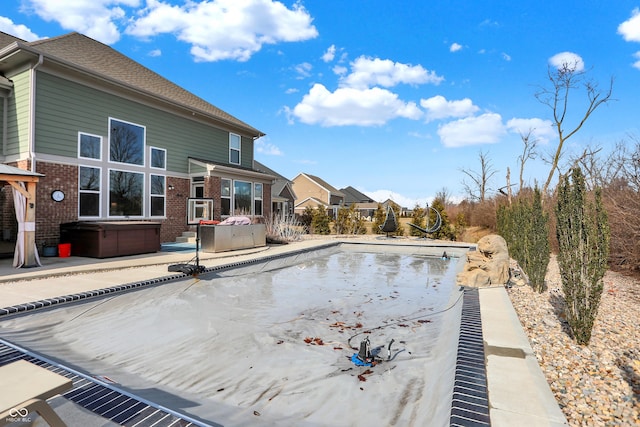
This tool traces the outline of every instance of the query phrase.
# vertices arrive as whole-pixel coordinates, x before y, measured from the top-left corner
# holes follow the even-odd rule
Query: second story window
[[[241,139],[239,135],[234,134],[230,133],[229,138],[229,162],[232,164],[241,164]]]
[[[145,135],[145,127],[114,119],[110,119],[109,136],[109,161],[119,163],[144,166]]]

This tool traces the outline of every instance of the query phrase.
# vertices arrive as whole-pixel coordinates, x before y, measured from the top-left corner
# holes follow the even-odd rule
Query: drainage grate
[[[114,388],[105,386],[89,377],[57,365],[38,356],[9,345],[5,342],[0,342],[0,366],[22,359],[49,370],[65,377],[72,379],[73,383],[73,388],[62,396],[104,418],[123,426],[148,427],[146,426],[171,427],[206,426],[207,425],[177,414],[158,408]]]
[[[490,426],[489,408],[481,317],[478,290],[477,288],[465,288],[464,293],[455,375],[450,426],[463,426],[467,427],[484,426]]]

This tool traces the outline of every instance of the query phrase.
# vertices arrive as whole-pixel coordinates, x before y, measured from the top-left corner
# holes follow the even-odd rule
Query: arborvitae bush
[[[517,260],[528,276],[532,287],[540,293],[545,289],[544,282],[549,261],[550,251],[548,236],[548,214],[543,210],[541,192],[536,187],[531,198],[525,194],[517,198],[511,205],[499,206],[496,215],[496,224],[498,233],[504,238],[507,243],[511,258]]]
[[[312,223],[314,214],[314,210],[311,206],[307,206],[299,218],[299,221],[304,228],[307,234],[312,232]]]
[[[374,215],[372,226],[372,233],[375,234],[383,234],[383,233],[380,229],[380,227],[384,222],[386,216],[386,212],[382,204],[378,203],[376,211]]]
[[[355,209],[355,204],[353,204],[348,207],[342,206],[338,209],[337,216],[334,226],[334,230],[336,234],[366,234],[366,227],[364,221]]]
[[[424,228],[425,226],[425,210],[417,203],[413,209],[411,217],[411,223],[419,227]],[[416,229],[412,227],[409,229],[410,236],[422,236],[423,233]]]
[[[331,231],[330,228],[330,219],[325,209],[320,206],[313,210],[313,217],[311,225],[312,231],[315,234],[325,235],[329,235]]]
[[[456,240],[456,233],[453,226],[450,222],[445,207],[443,200],[439,198],[435,198],[431,206],[440,213],[441,219],[441,227],[433,233],[432,233],[431,237],[435,239],[444,240]],[[437,219],[435,213],[430,210],[429,215],[429,223],[431,227]]]
[[[595,190],[593,200],[589,200],[586,193],[585,180],[580,168],[576,167],[571,170],[570,176],[561,177],[558,187],[558,197],[556,207],[557,226],[556,231],[559,247],[558,260],[565,300],[565,314],[572,333],[578,344],[585,345],[589,343],[603,288],[602,279],[606,271],[609,252],[609,228],[607,214],[603,207],[600,188]]]

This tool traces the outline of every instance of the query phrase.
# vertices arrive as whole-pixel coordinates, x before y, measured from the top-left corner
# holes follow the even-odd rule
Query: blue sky
[[[548,87],[547,72],[559,61],[576,61],[605,91],[614,77],[613,101],[599,108],[580,131],[568,141],[567,153],[579,153],[590,144],[610,151],[617,142],[640,136],[637,125],[640,102],[640,0],[562,2],[542,0],[502,1],[468,0],[450,1],[322,0],[292,1],[244,0],[175,1],[151,0],[1,0],[0,30],[30,41],[77,31],[103,42],[267,134],[256,143],[256,159],[290,179],[303,172],[319,176],[339,189],[351,185],[380,202],[390,198],[405,206],[423,205],[444,188],[451,196],[465,196],[462,170],[480,172],[479,155],[484,152],[496,172],[489,184],[492,192],[506,184],[507,167],[511,170],[511,182],[516,182],[523,145],[520,134],[532,129],[542,155],[526,164],[523,177],[528,184],[543,183],[550,169],[542,158],[556,148],[557,138],[551,125],[551,110],[534,97],[540,87]],[[584,92],[575,92],[571,128],[584,107]]]

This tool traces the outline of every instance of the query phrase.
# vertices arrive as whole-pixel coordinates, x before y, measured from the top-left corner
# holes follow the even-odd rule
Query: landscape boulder
[[[473,287],[483,287],[499,285],[503,285],[507,283],[509,279],[509,274],[510,258],[506,242],[500,235],[488,235],[478,240],[476,252],[467,252],[467,261],[462,272],[457,275],[457,285]]]

